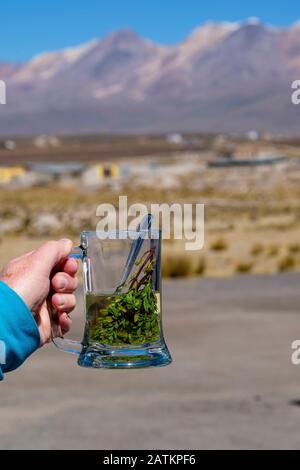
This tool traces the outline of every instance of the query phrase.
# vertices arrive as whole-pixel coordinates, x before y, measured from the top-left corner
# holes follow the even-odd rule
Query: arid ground
[[[104,202],[117,205],[120,193],[128,195],[128,202],[205,203],[205,248],[197,253],[186,253],[181,241],[165,241],[163,258],[164,290],[164,319],[166,338],[174,359],[173,365],[167,368],[141,371],[98,371],[81,369],[76,364],[76,357],[63,354],[50,345],[37,353],[18,371],[8,375],[0,387],[0,449],[197,449],[300,448],[300,368],[291,364],[291,342],[300,338],[300,190],[299,141],[294,147],[274,149],[290,157],[284,164],[264,167],[211,169],[200,150],[191,160],[197,166],[191,173],[186,153],[175,161],[176,174],[161,161],[161,178],[146,176],[101,187],[95,191],[83,190],[78,181],[69,186],[56,181],[46,186],[23,188],[1,188],[0,193],[0,267],[11,259],[35,248],[46,239],[70,236],[77,243],[80,230],[95,230],[97,205]],[[73,141],[70,148],[60,147],[58,157],[64,161],[85,153]],[[106,143],[101,149],[88,142],[87,161],[105,159]],[[83,324],[82,300],[74,317],[74,337],[81,337]],[[25,148],[24,153],[15,156],[14,164],[27,161],[30,154],[37,161],[41,155]],[[111,158],[120,158],[123,146],[121,141]],[[149,149],[138,148],[131,156],[148,154]],[[158,142],[153,152],[169,151]],[[0,160],[7,163],[7,155],[2,153]],[[148,143],[141,141],[139,145],[147,147]]]

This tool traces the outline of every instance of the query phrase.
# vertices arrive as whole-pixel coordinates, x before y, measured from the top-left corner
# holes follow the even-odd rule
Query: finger
[[[76,274],[78,270],[78,263],[76,259],[67,259],[61,263],[61,271],[62,271],[74,277]]]
[[[61,312],[59,315],[59,325],[61,329],[63,335],[65,335],[70,330],[72,325],[72,321],[66,312]]]
[[[59,294],[57,293],[52,296],[52,304],[55,309],[60,312],[70,312],[75,309],[76,303],[76,297],[72,294]]]
[[[61,272],[60,272],[56,274],[52,277],[51,284],[53,290],[59,293],[72,293],[76,290],[78,286],[78,282],[77,278],[73,277],[68,274]]]
[[[67,239],[63,239],[59,241],[50,241],[41,246],[33,255],[38,261],[43,260],[43,266],[46,272],[50,274],[51,271],[60,263],[68,257],[72,250],[73,242]]]

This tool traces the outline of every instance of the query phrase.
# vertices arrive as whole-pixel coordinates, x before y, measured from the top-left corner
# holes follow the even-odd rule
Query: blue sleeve
[[[34,318],[32,314],[22,299],[10,288],[4,283],[0,281],[0,381],[3,380],[4,373],[12,371],[19,367],[33,352],[39,348],[40,344],[40,336],[38,328]]]

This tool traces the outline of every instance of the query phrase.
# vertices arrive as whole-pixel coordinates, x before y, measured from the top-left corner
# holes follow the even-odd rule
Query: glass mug
[[[169,365],[172,360],[164,339],[162,324],[161,297],[161,232],[157,230],[136,231],[101,233],[97,232],[81,232],[81,245],[74,249],[70,257],[81,260],[83,265],[83,281],[85,313],[85,329],[82,341],[73,341],[64,338],[56,320],[58,315],[53,311],[52,326],[52,339],[55,345],[63,351],[79,355],[78,364],[83,367],[92,368],[143,368]]]

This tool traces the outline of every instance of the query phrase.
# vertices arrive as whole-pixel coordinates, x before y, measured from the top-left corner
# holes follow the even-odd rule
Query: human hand
[[[40,334],[41,347],[51,340],[51,311],[48,310],[47,301],[48,297],[51,291],[51,303],[58,313],[59,325],[64,335],[68,332],[71,326],[71,321],[68,315],[75,307],[76,300],[73,294],[77,287],[77,280],[76,275],[78,266],[76,260],[72,259],[66,259],[72,250],[72,242],[69,240],[62,240],[58,241],[49,241],[36,250],[12,261],[4,268],[0,275],[0,279],[17,293],[21,297],[33,314],[37,323]]]

